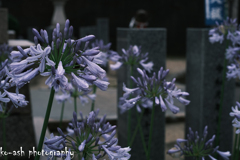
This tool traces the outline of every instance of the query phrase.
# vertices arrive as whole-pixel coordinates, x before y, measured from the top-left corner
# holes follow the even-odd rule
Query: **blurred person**
[[[134,17],[133,16],[130,22],[129,25],[130,28],[146,28],[148,25],[148,15],[147,11],[146,11],[142,9],[141,9],[137,11]]]

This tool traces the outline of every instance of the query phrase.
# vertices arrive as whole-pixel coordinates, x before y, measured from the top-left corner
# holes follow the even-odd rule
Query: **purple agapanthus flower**
[[[149,71],[147,72],[151,72],[153,66],[153,62],[146,62],[148,59],[148,53],[143,54],[142,52],[141,54],[141,47],[139,46],[133,45],[135,46],[130,46],[128,50],[122,49],[123,54],[120,57],[116,52],[112,52],[111,59],[112,61],[116,62],[115,64],[111,64],[110,66],[112,70],[116,70],[120,68],[123,64],[126,64],[131,66],[140,67],[140,65],[143,69]]]
[[[230,116],[234,117],[234,120],[232,121],[233,123],[233,127],[236,127],[237,128],[236,133],[237,134],[239,134],[240,132],[240,109],[239,111],[240,107],[240,103],[238,102],[236,102],[236,104],[235,109],[233,106],[232,108],[232,112],[230,112]]]
[[[74,153],[75,157],[77,155],[82,159],[86,159],[87,155],[91,155],[92,158],[95,159],[103,158],[107,154],[110,160],[127,160],[130,158],[130,154],[128,152],[132,149],[128,148],[130,147],[122,148],[118,145],[117,146],[118,140],[115,136],[116,134],[116,126],[113,126],[106,122],[106,115],[99,120],[98,121],[97,116],[100,110],[89,112],[89,116],[84,120],[81,111],[80,114],[82,121],[80,122],[77,121],[77,115],[74,111],[72,122],[68,125],[70,125],[68,129],[69,133],[67,135],[63,133],[61,129],[58,127],[59,136],[50,137],[50,139],[46,139],[44,143],[46,148],[49,150],[57,151],[56,150],[60,151],[63,149],[62,146],[69,146]]]
[[[10,79],[8,76],[9,72],[8,71],[9,65],[12,61],[12,60],[9,55],[10,55],[11,48],[8,45],[4,44],[5,45],[0,45],[0,54],[1,60],[5,60],[0,62],[0,104],[0,118],[7,117],[10,113],[14,105],[16,108],[21,107],[25,107],[28,103],[29,102],[25,100],[25,96],[22,94],[9,92],[8,89],[15,86],[15,83],[11,83]],[[11,101],[13,105],[11,105],[7,104]]]
[[[226,18],[228,19],[224,20],[222,24],[218,24],[220,23],[216,22],[217,27],[210,30],[209,32],[210,38],[209,36],[209,41],[212,43],[218,42],[222,43],[223,42],[225,38],[230,39],[231,39],[232,36],[231,35],[236,32],[237,28],[237,20],[235,19]]]
[[[176,157],[176,155],[179,157],[183,155],[185,156],[192,157],[204,160],[207,155],[211,160],[217,160],[210,155],[214,155],[212,154],[217,153],[225,160],[229,160],[229,158],[231,155],[229,151],[225,152],[220,151],[218,150],[219,146],[213,147],[213,144],[215,139],[215,135],[213,135],[211,139],[207,140],[206,137],[207,139],[208,130],[207,132],[208,127],[206,126],[204,130],[202,138],[201,139],[197,131],[194,133],[191,128],[189,128],[189,132],[187,135],[187,139],[177,139],[175,147],[169,150],[168,151],[167,153],[172,156]]]
[[[141,76],[141,78],[137,78],[131,77],[133,81],[137,86],[137,87],[132,89],[128,88],[123,83],[123,91],[125,92],[123,96],[120,100],[120,104],[119,107],[121,110],[121,112],[125,112],[125,111],[130,109],[136,105],[140,101],[146,102],[145,103],[145,107],[147,102],[149,105],[151,101],[155,101],[155,104],[160,106],[163,112],[166,111],[167,107],[175,114],[179,112],[179,108],[174,105],[173,102],[173,98],[177,99],[180,102],[185,105],[189,105],[190,101],[183,98],[183,96],[185,96],[190,95],[186,92],[183,92],[175,86],[174,81],[175,83],[175,79],[172,80],[172,82],[167,82],[165,79],[169,71],[169,70],[164,71],[162,67],[161,68],[158,72],[158,75],[154,73],[152,77],[150,77],[147,75],[145,70],[137,69]],[[137,110],[140,111],[139,106],[137,106]],[[131,99],[129,99],[130,95],[132,95]],[[151,107],[150,105],[147,107]]]
[[[96,80],[100,80],[106,76],[106,72],[96,63],[94,56],[99,55],[99,47],[88,49],[88,44],[96,37],[92,35],[86,36],[77,40],[71,39],[73,32],[73,27],[69,25],[70,23],[68,19],[65,24],[64,32],[62,34],[60,31],[60,26],[58,23],[52,34],[52,42],[49,42],[48,38],[48,34],[46,30],[40,30],[40,32],[33,28],[34,39],[36,46],[31,46],[30,48],[24,49],[18,46],[18,51],[13,51],[11,55],[14,62],[10,64],[10,70],[8,76],[11,82],[17,86],[17,90],[33,78],[39,74],[43,76],[49,76],[45,83],[51,88],[53,87],[56,91],[62,90],[64,92],[69,89],[68,82],[68,77],[73,80],[75,84],[79,90],[88,90],[90,85],[92,85]],[[89,80],[89,77],[94,77],[94,79]],[[23,79],[22,76],[26,76]]]

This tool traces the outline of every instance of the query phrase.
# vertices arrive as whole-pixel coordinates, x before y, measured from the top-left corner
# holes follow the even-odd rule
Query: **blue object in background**
[[[225,6],[224,3],[225,5],[225,0],[205,0],[205,25],[215,25],[216,23],[216,21],[221,22],[223,21],[225,16],[224,15]]]

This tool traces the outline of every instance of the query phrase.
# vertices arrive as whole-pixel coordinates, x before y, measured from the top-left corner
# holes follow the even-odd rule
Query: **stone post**
[[[8,41],[8,9],[6,8],[0,8],[0,44],[7,43]]]
[[[166,29],[160,28],[135,29],[124,28],[117,28],[117,50],[119,54],[122,54],[121,48],[128,49],[129,45],[140,45],[143,53],[149,52],[149,61],[153,61],[154,65],[153,72],[157,72],[161,66],[165,68],[166,56]],[[159,159],[163,160],[165,155],[164,151],[165,133],[165,113],[162,112],[160,107],[156,106],[152,142],[150,159]],[[122,146],[127,146],[127,123],[128,113],[120,114],[118,109],[118,132],[119,144]],[[146,158],[140,136],[139,131],[132,146],[131,155],[131,159],[146,160]],[[150,127],[151,111],[150,109],[146,109],[143,117],[141,123],[143,130],[146,144],[148,144],[149,132]],[[123,66],[120,70],[117,71],[118,75],[118,100],[123,94],[122,87],[123,81],[126,85],[128,80],[127,76],[129,69]],[[132,125],[131,123],[132,128],[131,133],[133,133],[137,125],[137,121],[136,108],[132,108]],[[139,76],[136,71],[133,72],[138,76]]]
[[[192,29],[187,29],[187,64],[186,89],[189,94],[188,98],[191,102],[186,108],[186,120],[185,133],[188,132],[188,128],[191,127],[195,131],[202,135],[205,126],[208,125],[208,136],[209,140],[214,134],[217,135],[217,128],[220,104],[221,88],[223,76],[223,68],[225,56],[226,45],[217,43],[211,44],[209,41],[209,37],[208,33],[209,29],[194,29],[190,28]],[[233,118],[228,115],[231,111],[231,107],[235,105],[234,99],[235,85],[234,81],[229,81],[226,79],[225,83],[221,125],[220,136],[220,144],[219,149],[222,151],[232,151],[232,137],[233,133],[232,122]]]

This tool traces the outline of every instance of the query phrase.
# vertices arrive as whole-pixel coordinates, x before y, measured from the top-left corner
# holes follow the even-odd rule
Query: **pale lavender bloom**
[[[93,84],[97,86],[97,87],[103,91],[106,91],[108,87],[108,86],[110,83],[106,81],[98,79],[94,81]]]
[[[209,37],[209,41],[212,43],[214,43],[218,42],[222,43],[224,39],[224,35],[214,34],[211,35],[213,36]]]
[[[77,40],[72,40],[73,27],[69,25],[69,20],[65,22],[64,34],[61,33],[59,24],[57,24],[52,33],[52,42],[48,42],[48,35],[46,31],[41,29],[39,33],[36,29],[32,29],[35,36],[35,41],[36,43],[40,42],[44,45],[38,44],[36,45],[24,50],[20,47],[18,47],[18,52],[12,51],[12,57],[15,61],[10,66],[9,77],[12,82],[18,86],[18,89],[25,84],[26,80],[22,81],[21,76],[25,76],[24,79],[31,80],[30,77],[33,77],[40,73],[40,75],[45,76],[49,76],[45,83],[50,87],[53,87],[57,92],[61,88],[63,92],[69,91],[71,87],[68,82],[67,75],[71,75],[73,83],[78,87],[78,90],[88,90],[90,84],[91,86],[98,78],[102,79],[107,74],[101,67],[97,65],[97,60],[93,57],[100,53],[99,52],[98,47],[87,49],[90,40],[92,40],[96,37],[93,35],[89,35],[84,37]],[[96,82],[101,87],[105,89],[105,87],[102,83]],[[35,66],[32,64],[38,64],[37,68],[32,68]],[[26,71],[28,72],[21,73],[26,69],[30,69]],[[82,45],[86,46],[82,49]],[[37,73],[36,69],[40,70]]]
[[[62,63],[60,60],[58,67],[56,71],[53,67],[51,72],[47,72],[40,74],[43,76],[51,76],[45,81],[45,85],[46,83],[51,89],[52,87],[56,90],[54,91],[58,91],[60,87],[63,89],[65,89],[68,85],[68,80],[65,76],[65,71],[62,65]]]
[[[240,47],[234,47],[228,46],[230,47],[226,49],[226,59],[230,62],[234,62],[235,59],[239,59],[239,57],[240,55],[238,54],[240,50]]]
[[[36,48],[32,46],[30,48],[30,52],[34,55],[36,56],[29,57],[26,59],[29,63],[38,61],[40,60],[39,70],[41,73],[44,72],[46,63],[47,60],[47,65],[51,66],[55,66],[55,63],[51,60],[48,58],[48,56],[51,52],[51,47],[46,47],[43,51],[41,46],[39,43]]]
[[[237,24],[236,19],[234,19],[226,18],[228,19],[224,20],[222,24],[219,24],[216,22],[217,27],[210,30],[209,31],[209,35],[212,37],[209,37],[210,42],[213,43],[218,42],[222,43],[226,35],[229,34],[235,33],[237,29]],[[229,35],[225,38],[230,39],[230,35]]]
[[[78,89],[79,91],[83,91],[81,90],[85,91],[88,90],[89,86],[89,85],[86,80],[80,77],[77,77],[74,73],[70,74],[72,75],[72,79],[73,83]]]
[[[146,102],[150,105],[149,101],[155,101],[155,104],[160,106],[163,112],[166,111],[167,107],[175,114],[179,112],[179,108],[175,106],[174,105],[173,98],[177,99],[181,104],[187,105],[191,102],[190,101],[183,98],[183,96],[187,96],[190,95],[186,92],[183,92],[175,86],[174,81],[175,83],[175,79],[172,80],[172,82],[167,82],[165,79],[169,71],[169,70],[164,71],[162,67],[161,67],[157,76],[154,72],[152,77],[148,77],[148,76],[145,71],[138,68],[137,70],[141,76],[141,78],[137,78],[131,77],[134,83],[135,83],[137,87],[132,89],[127,88],[124,83],[123,86],[123,90],[125,91],[124,95],[120,99],[119,107],[121,110],[121,112],[123,112],[130,109],[136,105],[138,111],[142,111],[141,110],[139,106],[139,101],[141,101],[143,107],[146,108],[147,105],[142,102]],[[131,99],[127,99],[131,96],[132,94]],[[153,106],[147,106],[150,108]]]
[[[53,156],[58,157],[66,157],[66,155],[65,154],[61,154],[58,149],[59,148],[64,148],[63,141],[65,139],[60,136],[54,136],[53,132],[52,134],[51,132],[49,140],[46,136],[45,139],[44,144],[45,144],[44,147],[44,152],[46,152],[48,156],[48,159],[52,159],[55,157]],[[48,143],[48,145],[46,144],[45,143]],[[54,150],[53,148],[54,146]]]
[[[231,155],[229,151],[225,152],[224,152],[217,150],[217,153],[225,160],[229,160],[229,158]]]
[[[117,145],[118,139],[114,137],[116,133],[116,126],[112,126],[108,123],[106,123],[106,115],[99,120],[97,117],[99,110],[96,111],[89,112],[89,116],[84,119],[82,114],[80,111],[80,115],[82,119],[79,123],[77,120],[77,115],[74,111],[72,121],[69,125],[68,129],[66,129],[70,132],[66,135],[62,132],[60,128],[58,128],[58,131],[61,136],[52,137],[44,142],[45,146],[53,150],[62,146],[60,145],[66,146],[70,146],[75,153],[75,155],[78,154],[83,155],[84,152],[89,155],[92,155],[93,160],[96,159],[103,158],[106,154],[110,157],[114,157],[114,160],[126,160],[130,158],[130,153],[129,155],[130,147],[125,148],[121,148],[121,147]],[[60,148],[59,151],[64,150]],[[103,138],[103,141],[99,140]],[[83,156],[84,159],[87,158]]]
[[[97,77],[101,78],[101,79],[105,77],[106,75],[106,71],[101,68],[101,67],[94,63],[88,60],[87,58],[83,57],[82,57],[86,64],[87,64],[87,68],[91,73]]]
[[[235,107],[236,108],[232,107],[232,112],[230,112],[230,116],[235,118],[234,119],[232,122],[233,127],[236,127],[237,128],[236,133],[237,134],[239,134],[240,132],[240,109],[239,111],[240,107],[240,103],[238,102],[236,102],[236,105]]]
[[[229,80],[232,79],[239,78],[240,80],[240,69],[238,65],[239,64],[235,65],[237,64],[232,64],[228,66],[227,65],[228,72],[227,70],[226,76]]]
[[[130,46],[128,50],[122,49],[123,54],[120,57],[116,52],[112,52],[111,59],[112,61],[116,62],[115,64],[111,64],[110,67],[112,70],[116,70],[120,68],[123,65],[121,64],[126,64],[132,66],[133,68],[133,66],[137,67],[142,66],[144,70],[148,70],[146,71],[151,72],[153,66],[153,62],[146,62],[148,59],[148,53],[143,54],[142,52],[141,54],[141,47],[139,46],[133,45],[135,46]]]
[[[110,160],[125,160],[130,159],[131,155],[128,153],[131,149],[128,147],[119,149],[119,150],[116,151],[118,152],[113,152],[107,149],[105,145],[102,146],[104,150],[107,154]]]
[[[57,102],[62,103],[69,100],[71,96],[69,93],[65,93],[60,95],[55,95],[55,100],[56,98]]]
[[[195,132],[193,132],[191,128],[189,128],[189,132],[187,135],[187,139],[177,139],[177,141],[175,147],[175,148],[170,149],[167,153],[174,157],[179,157],[183,155],[186,156],[195,158],[199,157],[204,160],[205,158],[203,157],[207,156],[211,158],[212,160],[216,160],[211,156],[211,154],[218,153],[223,159],[228,160],[231,155],[229,151],[225,152],[220,151],[218,150],[219,146],[213,147],[213,143],[215,139],[215,135],[213,135],[211,139],[208,140],[206,139],[207,135],[207,126],[205,126],[203,134],[203,138],[200,138],[197,131]],[[204,146],[201,145],[205,144],[204,145]]]
[[[19,107],[23,107],[27,106],[28,102],[28,101],[25,100],[25,96],[22,94],[18,94],[9,92],[5,90],[4,90],[7,95],[16,108],[18,108],[19,105]]]

